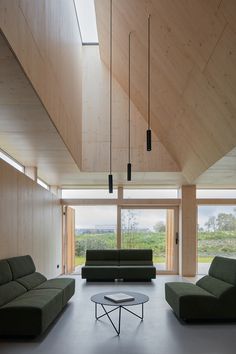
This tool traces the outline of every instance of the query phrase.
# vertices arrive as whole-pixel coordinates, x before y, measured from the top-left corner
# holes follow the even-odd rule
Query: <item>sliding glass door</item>
[[[153,260],[157,268],[157,272],[161,272],[178,273],[178,222],[177,224],[178,216],[178,209],[173,207],[174,208],[141,207],[130,207],[132,208],[121,207],[121,248],[139,248],[144,249],[151,248],[153,251]]]

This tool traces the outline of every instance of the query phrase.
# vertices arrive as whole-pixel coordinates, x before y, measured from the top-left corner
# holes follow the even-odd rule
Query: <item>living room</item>
[[[235,305],[229,294],[214,305],[226,290],[233,293],[236,251],[236,117],[235,113],[236,75],[235,57],[236,43],[236,6],[233,0],[198,1],[170,0],[94,0],[0,0],[0,285],[0,349],[2,353],[107,353],[204,353],[235,353]],[[132,297],[128,302],[109,303],[104,297],[113,292]],[[208,296],[204,305],[198,297]],[[32,306],[38,297],[37,310]],[[195,299],[189,301],[188,293]]]

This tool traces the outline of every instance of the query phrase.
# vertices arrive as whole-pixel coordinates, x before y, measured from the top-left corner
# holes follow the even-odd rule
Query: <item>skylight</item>
[[[74,0],[79,24],[82,42],[84,45],[89,44],[98,44],[98,39],[97,28],[95,10],[94,0]]]

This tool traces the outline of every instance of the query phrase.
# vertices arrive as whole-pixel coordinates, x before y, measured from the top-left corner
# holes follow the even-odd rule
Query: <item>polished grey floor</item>
[[[41,353],[48,354],[171,354],[236,354],[236,323],[200,324],[185,324],[178,321],[164,299],[164,282],[169,281],[181,281],[181,277],[173,276],[158,276],[156,280],[150,283],[87,283],[79,278],[81,277],[76,275],[76,294],[59,317],[53,324],[45,335],[33,340],[21,339],[0,339],[0,354],[37,354]],[[127,290],[141,292],[150,296],[150,301],[144,305],[144,322],[125,311],[122,312],[121,335],[117,336],[114,330],[106,318],[96,321],[94,317],[94,305],[89,299],[95,293],[115,290]],[[117,314],[113,313],[112,317],[116,322]],[[135,311],[141,310],[137,305]]]

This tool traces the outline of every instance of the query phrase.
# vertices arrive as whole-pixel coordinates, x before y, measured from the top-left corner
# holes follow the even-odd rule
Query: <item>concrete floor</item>
[[[200,324],[186,324],[179,322],[164,299],[164,282],[169,281],[182,281],[181,277],[175,276],[158,276],[156,280],[149,283],[87,283],[76,275],[76,293],[62,313],[48,330],[46,334],[34,340],[21,339],[0,339],[0,354],[7,354],[97,354],[213,354],[236,354],[236,323]],[[120,337],[117,336],[112,327],[106,318],[96,321],[94,317],[94,305],[90,300],[91,295],[100,292],[115,290],[121,291],[126,290],[142,292],[150,297],[150,301],[144,305],[145,314],[143,322],[123,310]],[[115,321],[116,314],[112,313]],[[133,308],[138,311],[139,307]]]

